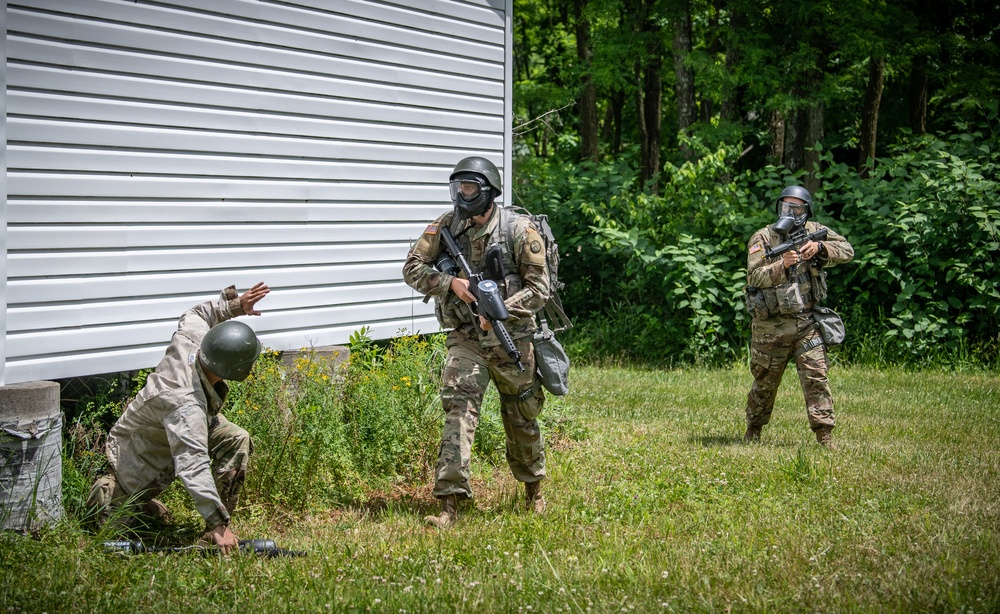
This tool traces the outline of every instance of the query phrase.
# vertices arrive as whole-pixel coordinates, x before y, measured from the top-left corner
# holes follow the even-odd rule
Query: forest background
[[[749,319],[743,304],[747,241],[753,232],[775,220],[774,201],[784,186],[801,182],[815,195],[816,220],[845,235],[857,251],[853,263],[831,270],[829,305],[845,317],[849,340],[838,357],[871,365],[997,365],[1000,271],[998,267],[997,92],[1000,88],[997,3],[953,0],[803,2],[794,0],[515,0],[514,91],[515,116],[514,204],[548,215],[561,247],[562,298],[578,325],[564,336],[572,357],[662,366],[681,364],[721,365],[744,357],[749,338]]]

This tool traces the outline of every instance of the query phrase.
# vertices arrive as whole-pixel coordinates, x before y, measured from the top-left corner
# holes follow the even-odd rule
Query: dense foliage
[[[595,163],[526,156],[516,161],[514,195],[522,206],[548,214],[564,252],[560,275],[568,285],[563,295],[579,324],[567,337],[576,358],[623,358],[656,364],[722,362],[740,357],[749,338],[748,319],[743,304],[747,241],[753,232],[774,220],[773,201],[783,186],[802,178],[779,167],[767,166],[757,171],[737,171],[740,149],[723,145],[711,150],[690,139],[685,144],[697,155],[680,165],[665,164],[661,196],[644,190],[628,155],[613,162]],[[1000,234],[997,227],[1000,195],[997,108],[995,103],[981,122],[960,125],[950,134],[914,138],[895,144],[867,179],[821,150],[816,219],[848,237],[857,252],[854,262],[831,270],[829,305],[844,314],[851,339],[842,351],[852,358],[870,362],[919,364],[931,361],[997,363],[1000,299]]]
[[[656,364],[723,362],[742,357],[749,336],[742,301],[746,242],[753,231],[772,221],[771,207],[782,186],[799,182],[813,192],[820,206],[817,219],[849,238],[857,249],[855,262],[832,271],[830,304],[844,314],[851,336],[838,355],[872,363],[998,363],[996,90],[1000,85],[998,27],[992,5],[955,0],[936,2],[806,2],[796,0],[516,0],[514,30],[514,201],[550,215],[566,253],[562,270],[569,307],[579,324],[566,338],[577,358],[624,359]]]

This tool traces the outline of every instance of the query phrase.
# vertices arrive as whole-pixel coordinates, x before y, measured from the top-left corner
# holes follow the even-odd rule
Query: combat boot
[[[832,427],[821,427],[815,430],[816,439],[818,443],[827,448],[832,450],[836,450],[836,447],[832,441]]]
[[[160,501],[154,498],[144,504],[143,509],[145,514],[154,520],[162,524],[170,524],[172,520],[170,513],[164,504]]]
[[[752,442],[759,441],[762,433],[762,426],[758,425],[748,425],[745,433],[743,437],[744,441],[748,442]]]
[[[424,521],[442,530],[450,529],[454,525],[457,520],[457,495],[452,494],[441,498],[441,512],[435,516],[425,516]]]
[[[540,494],[541,481],[525,483],[525,509],[541,515],[545,510],[546,504],[544,497]]]

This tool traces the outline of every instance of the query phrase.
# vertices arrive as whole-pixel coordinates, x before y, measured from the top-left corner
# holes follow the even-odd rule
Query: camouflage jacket
[[[470,230],[458,237],[457,241],[463,254],[476,272],[482,270],[487,249],[497,243],[504,252],[505,269],[508,273],[503,280],[498,280],[510,318],[504,323],[514,339],[534,333],[536,327],[535,314],[546,304],[550,291],[543,239],[529,217],[496,206],[493,214],[483,228]],[[456,218],[453,211],[447,211],[428,226],[410,251],[403,267],[404,282],[422,294],[434,298],[436,315],[442,328],[472,331],[474,327],[470,310],[450,289],[452,275],[438,271],[434,266],[435,259],[445,250],[439,234],[441,227],[448,227],[456,237],[470,223]],[[492,347],[500,344],[491,332],[479,341],[482,347]]]
[[[782,236],[770,226],[757,231],[751,238],[748,244],[747,277],[747,306],[754,318],[762,319],[779,315],[789,315],[806,312],[826,298],[827,290],[825,268],[851,261],[855,252],[846,238],[818,223],[807,220],[806,231],[812,233],[822,229],[828,230],[827,238],[822,241],[826,256],[816,256],[811,260],[784,269],[781,257],[765,260],[765,248],[779,246],[783,241]]]
[[[221,381],[212,387],[198,359],[201,340],[212,326],[244,313],[234,286],[225,289],[217,300],[200,304],[184,312],[163,358],[140,391],[111,429],[106,445],[108,458],[120,484],[129,495],[150,488],[163,489],[176,477],[180,479],[210,529],[229,520],[229,514],[218,493],[213,476],[208,444],[210,423],[218,414],[228,393],[228,386]]]

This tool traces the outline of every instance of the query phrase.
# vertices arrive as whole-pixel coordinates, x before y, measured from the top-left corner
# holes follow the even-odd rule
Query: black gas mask
[[[484,177],[475,173],[459,173],[449,182],[450,194],[457,213],[463,220],[485,213],[494,199],[493,189]]]
[[[809,217],[809,207],[807,203],[795,203],[784,201],[779,201],[779,219],[773,226],[774,230],[783,235],[803,227]]]

